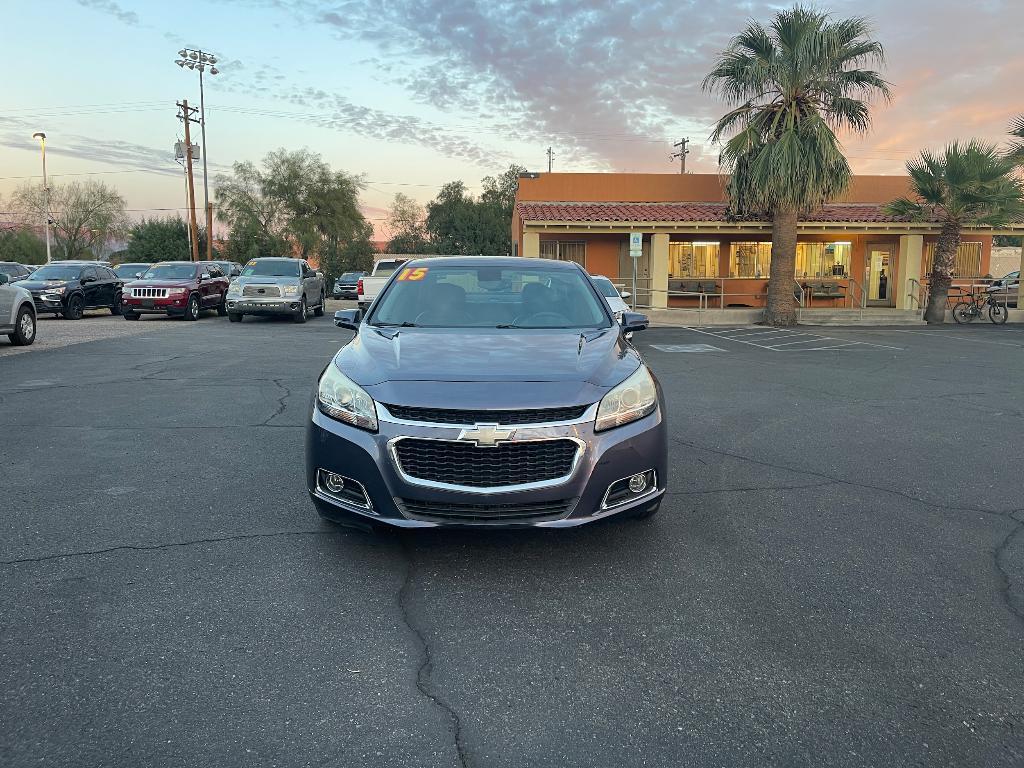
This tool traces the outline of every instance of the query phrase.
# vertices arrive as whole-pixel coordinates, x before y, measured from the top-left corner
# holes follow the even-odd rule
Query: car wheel
[[[140,315],[137,313],[129,311],[125,311],[121,313],[123,318],[130,321],[135,321],[140,319]]]
[[[325,310],[325,294],[321,293],[319,304],[314,308],[314,316],[319,317],[323,317]]]
[[[119,293],[115,295],[114,301],[114,305],[110,306],[110,310],[112,315],[117,316],[122,314],[122,295]]]
[[[189,298],[184,314],[182,316],[183,320],[190,321],[194,321],[198,320],[200,312],[199,300],[196,294],[192,294]]]
[[[293,317],[293,321],[300,324],[306,322],[308,310],[307,303],[304,295],[301,299],[299,309]]]
[[[77,320],[82,319],[84,307],[84,302],[82,297],[78,295],[74,295],[69,298],[66,306],[63,312],[63,316],[69,320]]]
[[[228,314],[226,303],[226,294],[222,294],[220,302],[217,307],[217,311],[218,315],[222,317]]]
[[[32,344],[36,335],[36,317],[28,306],[23,306],[19,312],[16,319],[14,331],[8,335],[11,343],[18,346],[26,346]]]
[[[228,313],[228,317],[230,322],[235,323],[242,322],[243,314],[239,313]]]

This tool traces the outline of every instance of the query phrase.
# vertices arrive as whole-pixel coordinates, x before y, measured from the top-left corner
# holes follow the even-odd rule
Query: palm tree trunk
[[[943,324],[945,320],[945,312],[955,259],[960,241],[960,223],[947,223],[943,226],[936,245],[932,269],[929,282],[929,296],[924,318],[928,324]]]
[[[795,210],[776,211],[773,220],[770,274],[764,320],[766,325],[785,327],[797,324],[796,300],[794,294],[796,245],[797,237],[797,214]]]

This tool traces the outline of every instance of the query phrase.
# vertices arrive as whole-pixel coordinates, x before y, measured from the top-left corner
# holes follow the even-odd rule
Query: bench
[[[838,283],[825,281],[808,281],[802,285],[806,296],[813,299],[826,299],[834,301],[838,299],[845,299],[846,295],[842,288]]]

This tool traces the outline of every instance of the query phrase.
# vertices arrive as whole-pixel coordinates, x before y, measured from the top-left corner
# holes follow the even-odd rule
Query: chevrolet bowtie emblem
[[[501,428],[494,424],[477,424],[473,429],[463,429],[459,436],[459,440],[472,442],[480,447],[495,447],[504,442],[512,440],[517,430]]]

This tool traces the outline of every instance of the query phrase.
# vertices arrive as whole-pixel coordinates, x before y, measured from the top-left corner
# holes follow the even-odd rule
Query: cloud
[[[78,4],[84,7],[108,14],[114,17],[123,23],[132,26],[140,26],[141,21],[137,13],[133,11],[126,10],[117,3],[112,0],[77,0]]]

